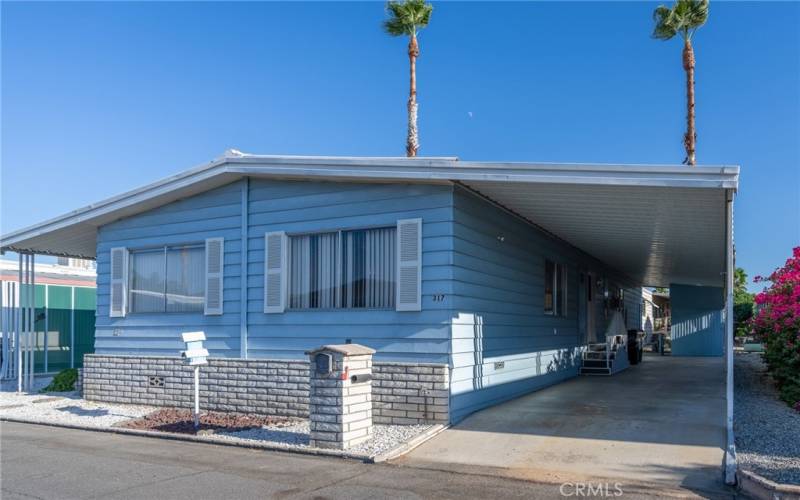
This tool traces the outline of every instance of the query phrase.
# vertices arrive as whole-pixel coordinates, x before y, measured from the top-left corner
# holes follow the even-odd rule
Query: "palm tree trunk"
[[[695,61],[693,49],[690,38],[685,38],[685,43],[683,51],[683,67],[686,73],[686,83],[687,87],[686,91],[687,99],[687,129],[684,138],[684,143],[687,157],[683,162],[693,167],[696,162],[695,152],[696,148],[695,111],[694,75]]]
[[[419,49],[416,36],[412,35],[409,42],[408,51],[410,66],[410,90],[408,102],[408,127],[406,151],[408,157],[415,157],[419,148],[419,144],[417,122],[418,105],[416,99],[416,60],[419,54]]]

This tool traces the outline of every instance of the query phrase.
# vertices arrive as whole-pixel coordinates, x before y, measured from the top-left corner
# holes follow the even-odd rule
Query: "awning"
[[[97,227],[229,183],[246,176],[281,179],[353,182],[457,183],[484,196],[510,211],[648,286],[668,286],[672,283],[724,286],[726,239],[726,200],[738,186],[739,167],[734,166],[607,165],[466,162],[453,158],[414,158],[312,157],[249,155],[229,151],[224,156],[205,165],[24,229],[0,236],[0,249],[13,251],[87,258],[95,258]]]

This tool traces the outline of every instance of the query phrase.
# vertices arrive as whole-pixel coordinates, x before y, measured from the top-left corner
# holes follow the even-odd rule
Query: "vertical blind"
[[[130,312],[135,313],[168,312],[198,312],[203,311],[205,291],[205,249],[201,246],[180,246],[130,252]]]
[[[168,248],[166,254],[166,269],[167,273],[166,290],[166,312],[193,312],[202,311],[204,306],[205,276],[205,249],[201,247],[184,247],[180,248]]]
[[[395,303],[396,245],[396,227],[294,236],[290,237],[289,307],[295,309],[369,308],[393,308]]]
[[[130,272],[131,276],[130,289],[130,311],[135,313],[158,312],[165,312],[165,262],[164,247],[153,250],[130,252]]]

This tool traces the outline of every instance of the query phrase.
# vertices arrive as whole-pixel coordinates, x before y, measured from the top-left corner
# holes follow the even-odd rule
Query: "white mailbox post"
[[[203,343],[206,339],[204,332],[199,331],[197,332],[187,332],[182,334],[182,338],[186,345],[186,350],[182,351],[181,355],[186,361],[189,366],[194,366],[194,409],[193,414],[195,430],[199,429],[199,366],[207,364],[208,351],[203,347]]]

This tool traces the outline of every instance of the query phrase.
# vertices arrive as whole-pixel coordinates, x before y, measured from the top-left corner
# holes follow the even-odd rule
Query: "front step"
[[[605,359],[584,359],[582,365],[583,368],[603,368],[605,369],[609,367],[607,364]]]
[[[610,368],[604,366],[602,367],[591,367],[583,366],[580,370],[580,375],[610,375]]]
[[[582,355],[581,366],[579,373],[582,375],[599,375],[608,376],[615,373],[619,361],[617,357],[618,352],[617,349],[613,349],[607,344],[590,344]]]
[[[593,351],[584,353],[583,360],[601,360],[605,361],[606,357],[606,353],[603,351]],[[616,352],[611,352],[609,358],[613,361],[616,357]]]

